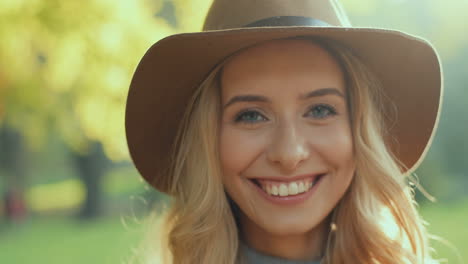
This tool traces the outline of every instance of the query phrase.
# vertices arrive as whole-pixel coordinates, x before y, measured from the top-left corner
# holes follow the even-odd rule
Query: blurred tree
[[[57,130],[70,147],[76,151],[81,152],[87,149],[88,139],[102,142],[107,155],[116,160],[128,158],[124,137],[123,123],[126,92],[134,69],[139,59],[152,43],[173,31],[163,19],[156,18],[154,10],[159,10],[163,1],[120,1],[102,0],[98,1],[86,0],[77,2],[71,1],[50,0],[46,1],[1,1],[0,6],[0,64],[6,78],[2,100],[6,113],[3,120],[23,133],[31,146],[40,148],[48,133],[52,129]]]
[[[102,149],[102,145],[98,142],[89,144],[89,149],[85,155],[80,154],[76,152],[71,153],[74,161],[75,161],[77,172],[84,184],[86,193],[85,200],[79,213],[79,217],[84,218],[92,218],[101,214],[102,210],[102,178],[105,172],[108,168],[110,164]]]
[[[0,125],[0,167],[2,169],[5,185],[3,192],[0,192],[1,199],[4,204],[6,219],[12,221],[18,221],[25,217],[27,209],[24,197],[24,187],[28,177],[29,171],[29,158],[27,149],[19,132],[6,125]]]
[[[128,159],[123,126],[126,93],[132,73],[139,59],[150,45],[157,40],[173,31],[166,21],[153,15],[161,8],[163,1],[116,1],[106,0],[62,1],[58,0],[38,1],[0,1],[0,67],[2,74],[0,80],[0,105],[4,108],[5,114],[0,116],[3,122],[21,133],[29,146],[38,151],[43,147],[50,131],[54,130],[76,154],[77,168],[86,187],[88,197],[82,212],[89,214],[96,211],[89,201],[97,202],[100,196],[99,180],[104,172],[96,162],[90,160],[96,159],[97,152],[93,151],[95,142],[102,144],[105,154],[113,160]]]
[[[0,65],[3,72],[0,79],[1,90],[0,105],[4,105],[6,114],[2,119],[23,133],[28,141],[28,145],[40,148],[50,129],[57,130],[70,147],[77,151],[83,151],[86,147],[88,139],[102,142],[106,154],[113,160],[128,159],[123,126],[126,93],[134,69],[137,63],[149,46],[158,40],[173,33],[200,29],[202,18],[206,13],[210,1],[202,0],[192,1],[184,0],[168,1],[160,0],[120,1],[102,0],[98,1],[88,0],[77,2],[55,0],[43,1],[16,1],[10,0],[0,2]]]
[[[436,176],[448,182],[452,186],[446,197],[452,200],[457,198],[461,195],[466,195],[466,186],[468,186],[468,110],[468,88],[466,84],[468,83],[468,69],[467,65],[468,57],[468,44],[463,50],[444,63],[445,79],[445,89],[443,108],[438,137],[436,137],[437,141],[438,156],[443,160],[445,174],[440,174]]]
[[[27,180],[29,164],[28,156],[28,152],[22,137],[20,133],[12,128],[5,125],[0,126],[0,167],[4,170],[6,179],[6,185],[14,186],[18,188],[23,186]]]
[[[159,0],[124,0],[120,1],[104,0],[63,1],[57,0],[39,1],[9,0],[0,2],[0,67],[2,71],[0,77],[0,111],[3,107],[6,115],[0,115],[0,120],[20,132],[28,146],[39,152],[53,129],[72,150],[78,173],[86,186],[87,196],[82,212],[83,215],[91,215],[98,211],[100,196],[100,179],[105,172],[103,158],[96,149],[96,144],[102,145],[103,153],[113,161],[129,159],[124,134],[124,114],[126,94],[134,68],[139,60],[150,45],[167,35],[182,31],[193,31],[199,29],[210,2],[203,0],[192,1],[184,0],[171,1]]]

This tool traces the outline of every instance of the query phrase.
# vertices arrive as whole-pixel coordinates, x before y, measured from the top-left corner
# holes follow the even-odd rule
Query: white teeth
[[[288,194],[288,187],[284,184],[280,184],[279,189],[279,195],[282,196],[287,196]]]
[[[298,186],[296,182],[293,182],[289,184],[288,190],[288,194],[290,195],[294,195],[298,194]]]
[[[302,181],[298,181],[296,182],[287,183],[273,184],[263,184],[262,187],[263,190],[270,195],[275,196],[282,196],[282,197],[290,195],[295,195],[306,192],[307,191],[313,186],[313,182]]]
[[[271,189],[271,193],[269,194],[278,195],[279,193],[279,191],[277,186],[275,185],[273,185]]]
[[[299,182],[298,188],[298,192],[300,193],[305,192],[305,187],[303,182],[301,182],[303,181]]]

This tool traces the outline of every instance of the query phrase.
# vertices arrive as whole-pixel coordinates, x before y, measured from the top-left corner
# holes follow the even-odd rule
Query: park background
[[[14,205],[13,213],[8,211],[5,205],[0,206],[0,263],[28,264],[33,263],[124,263],[130,259],[142,238],[148,208],[168,199],[148,186],[139,177],[129,158],[124,131],[124,114],[127,91],[133,72],[139,60],[151,44],[171,34],[190,31],[199,31],[211,0],[90,0],[72,1],[50,0],[1,0],[0,5],[0,196]],[[422,185],[431,196],[416,193],[421,213],[429,223],[428,228],[431,233],[446,239],[449,243],[432,241],[438,257],[458,264],[468,260],[468,68],[468,0],[341,0],[354,26],[391,28],[421,36],[432,42],[439,52],[445,75],[445,88],[441,119],[436,137],[426,159],[416,172]],[[459,257],[453,247],[458,248]]]

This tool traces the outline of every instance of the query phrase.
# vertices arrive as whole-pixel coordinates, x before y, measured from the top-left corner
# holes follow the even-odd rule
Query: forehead
[[[270,87],[278,86],[287,87],[295,87],[304,91],[309,91],[314,89],[334,87],[345,93],[344,78],[341,68],[335,58],[327,51],[316,43],[306,40],[274,40],[245,49],[231,57],[224,66],[221,79],[223,97],[233,93],[253,91],[268,92]]]

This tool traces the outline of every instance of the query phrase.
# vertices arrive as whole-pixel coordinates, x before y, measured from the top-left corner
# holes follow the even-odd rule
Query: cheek
[[[250,131],[243,131],[228,127],[221,129],[220,140],[220,156],[222,169],[224,175],[240,174],[244,170],[255,160],[262,151],[264,144],[264,139],[257,133]]]
[[[354,160],[353,141],[350,129],[348,125],[343,123],[336,124],[338,125],[326,127],[318,131],[316,131],[315,138],[311,138],[311,144],[313,148],[320,152],[322,156],[331,167],[335,169],[341,169],[352,168],[354,164]]]
[[[322,201],[322,212],[329,213],[337,204],[349,188],[355,174],[354,144],[350,129],[346,123],[342,123],[315,131],[316,140],[311,141],[312,146],[316,151],[315,153],[320,157],[322,162],[327,166],[329,172],[328,176],[324,178],[321,189],[319,189],[318,196]]]

